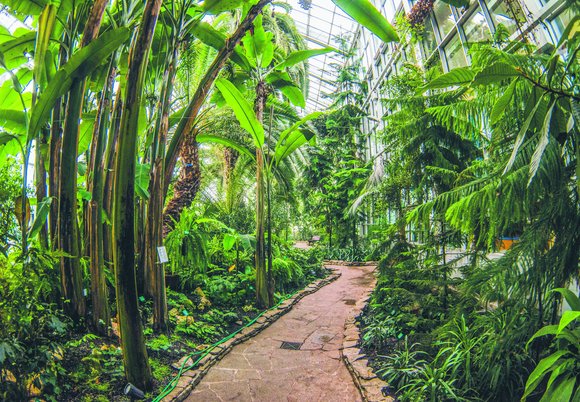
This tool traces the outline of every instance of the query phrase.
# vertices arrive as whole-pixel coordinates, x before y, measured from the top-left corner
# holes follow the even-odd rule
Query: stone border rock
[[[389,385],[385,382],[376,376],[366,357],[361,351],[359,345],[360,335],[360,331],[356,323],[356,319],[369,300],[371,291],[368,291],[363,298],[356,303],[354,308],[349,314],[345,322],[345,329],[343,342],[341,352],[341,356],[354,381],[359,391],[364,402],[374,402],[383,401],[392,402],[396,400],[392,397],[383,395],[383,389]]]
[[[324,264],[327,265],[332,265],[351,266],[355,266],[355,267],[359,266],[363,266],[378,265],[378,262],[374,261],[353,262],[344,261],[336,260],[324,260]]]
[[[239,332],[234,337],[223,343],[217,346],[207,355],[202,359],[194,369],[184,371],[179,379],[175,388],[166,396],[161,400],[164,402],[180,402],[186,399],[195,387],[213,366],[229,353],[234,346],[241,343],[257,334],[269,326],[283,315],[290,311],[293,306],[301,299],[315,292],[324,286],[339,278],[342,274],[337,270],[325,267],[330,273],[324,278],[316,280],[292,297],[286,300],[277,307],[270,310],[263,314],[255,323]],[[173,363],[172,366],[175,370],[179,370],[183,366],[188,366],[196,362],[190,357],[186,356],[178,361]]]

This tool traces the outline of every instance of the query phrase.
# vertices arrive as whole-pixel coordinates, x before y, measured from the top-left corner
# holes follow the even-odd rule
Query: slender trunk
[[[125,373],[127,380],[139,388],[148,391],[152,384],[152,380],[139,309],[135,270],[135,176],[139,114],[149,52],[162,0],[148,0],[145,6],[143,17],[139,30],[130,52],[125,101],[121,120],[117,155],[115,159],[112,221],[113,247],[113,256],[115,271],[118,318]]]
[[[118,144],[121,116],[124,103],[121,96],[121,86],[118,87],[115,97],[115,104],[112,116],[112,121],[107,141],[107,145],[105,153],[105,158],[103,162],[104,167],[103,171],[104,177],[104,189],[111,189],[113,186],[114,174],[113,176],[115,158],[118,150]],[[103,240],[104,262],[113,271],[113,251],[112,228],[110,223],[110,219],[112,215],[112,191],[108,191],[104,194],[103,203],[103,213],[108,217],[108,222],[103,223]]]
[[[111,64],[107,82],[104,87],[98,107],[90,150],[90,159],[87,171],[88,180],[88,190],[92,195],[88,205],[87,223],[89,264],[91,279],[92,323],[96,331],[102,334],[107,334],[110,322],[110,313],[108,303],[108,292],[105,275],[103,240],[103,224],[102,220],[104,189],[104,167],[103,162],[105,154],[106,134],[106,127],[108,127],[108,118],[110,114],[110,106],[116,70]],[[115,61],[115,56],[111,59]]]
[[[36,195],[37,203],[45,199],[47,195],[47,188],[46,186],[47,174],[45,166],[45,159],[43,155],[43,149],[46,149],[48,136],[48,130],[43,129],[40,137],[36,139],[35,169],[35,173]],[[42,227],[39,234],[40,244],[44,249],[48,249],[49,245],[48,238],[48,228],[47,223],[43,223]]]
[[[76,198],[78,165],[77,161],[79,130],[79,122],[83,105],[85,79],[74,79],[70,89],[62,139],[61,161],[59,174],[59,215],[58,219],[59,247],[67,256],[61,258],[61,280],[64,300],[70,300],[70,304],[65,302],[65,310],[74,318],[80,318],[86,314],[86,305],[82,289],[82,270],[80,264],[80,252],[79,231],[77,219],[77,202]],[[81,47],[85,47],[97,36],[106,5],[108,0],[96,0],[93,5],[86,24],[81,43]]]
[[[152,163],[149,187],[150,196],[145,223],[145,242],[143,250],[145,282],[145,293],[153,298],[153,310],[154,328],[159,329],[166,329],[168,322],[168,313],[166,297],[165,274],[163,265],[156,262],[156,255],[157,247],[163,244],[162,222],[164,198],[163,192],[164,188],[164,165],[165,147],[169,125],[170,100],[177,66],[178,48],[174,43],[173,52],[168,67],[164,74],[162,94],[159,107],[159,116],[156,123],[155,138],[152,145],[151,153]]]
[[[268,282],[266,266],[265,234],[264,221],[265,216],[264,211],[264,166],[265,162],[263,153],[263,149],[257,147],[256,152],[256,251],[255,255],[256,273],[256,292],[257,304],[259,308],[265,308],[270,307],[271,301],[269,297]],[[257,119],[261,122],[263,121],[263,114],[267,96],[266,86],[264,82],[260,81],[256,87],[256,96],[254,108]]]
[[[62,137],[61,113],[62,101],[59,99],[56,103],[52,113],[52,122],[50,135],[49,176],[49,194],[52,198],[49,223],[50,235],[50,241],[52,249],[56,249],[58,245],[58,187],[59,189],[58,173],[60,170],[60,156]]]

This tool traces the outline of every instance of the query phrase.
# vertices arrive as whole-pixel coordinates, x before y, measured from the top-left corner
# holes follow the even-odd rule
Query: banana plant
[[[269,188],[272,181],[273,171],[286,159],[302,146],[313,139],[315,133],[305,126],[307,122],[319,116],[321,112],[316,112],[308,115],[280,133],[276,142],[271,151],[265,137],[265,131],[264,127],[258,118],[250,103],[240,91],[229,80],[221,79],[216,82],[216,86],[228,105],[232,108],[240,126],[250,134],[254,147],[253,151],[232,140],[212,135],[198,135],[198,142],[203,143],[209,142],[221,144],[232,148],[250,157],[256,164],[257,170],[261,168],[263,176],[257,176],[256,193],[256,224],[257,228],[256,243],[256,294],[258,305],[267,306],[272,302],[272,297],[268,292],[274,287],[266,270],[265,253],[260,255],[258,249],[261,235],[264,243],[264,224],[266,216],[264,206],[270,211],[269,198],[264,197],[264,184]],[[263,258],[262,263],[258,261],[259,256]],[[260,159],[261,154],[265,159]]]

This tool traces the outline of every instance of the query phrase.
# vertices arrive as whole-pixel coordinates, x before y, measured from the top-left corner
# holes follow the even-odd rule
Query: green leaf
[[[389,42],[398,41],[399,39],[394,29],[389,23],[387,19],[378,11],[370,1],[366,0],[332,0],[336,5],[357,22],[372,32],[385,42]]]
[[[291,154],[301,146],[308,142],[313,138],[315,134],[311,130],[305,129],[297,130],[292,132],[288,135],[284,141],[279,141],[276,147],[274,157],[274,161],[277,165],[285,158]]]
[[[580,311],[580,298],[569,289],[565,288],[556,288],[551,291],[553,292],[557,292],[561,294],[566,300],[567,302],[574,311]]]
[[[443,1],[443,2],[459,8],[462,7],[468,7],[469,5],[469,0],[440,0]]]
[[[281,132],[278,140],[278,144],[285,140],[287,136],[291,133],[295,131],[301,126],[308,122],[309,121],[317,118],[323,114],[323,112],[314,112],[309,114],[297,122],[287,129]]]
[[[46,221],[48,215],[50,211],[50,207],[52,203],[53,197],[45,197],[37,206],[36,215],[29,232],[29,237],[32,238],[36,236],[40,231],[44,225]]]
[[[58,8],[58,4],[52,1],[47,3],[39,18],[34,56],[34,76],[37,83],[43,88],[47,81],[45,65],[45,58],[56,21]]]
[[[196,139],[198,143],[214,143],[226,146],[236,150],[237,151],[246,155],[255,161],[255,156],[245,145],[238,143],[233,140],[213,135],[208,135],[202,134],[204,135],[197,135]]]
[[[561,381],[553,389],[548,389],[542,398],[540,402],[568,402],[572,401],[571,397],[575,387],[576,382],[576,378],[571,375]]]
[[[148,190],[150,175],[150,164],[145,164],[137,163],[135,173],[135,191],[137,195],[144,199],[149,199],[150,195]]]
[[[549,325],[542,328],[535,333],[528,341],[526,345],[526,348],[528,348],[529,344],[536,338],[548,335],[556,335],[558,331],[558,325]]]
[[[233,10],[241,6],[244,2],[244,0],[205,0],[202,6],[203,11],[209,14],[218,14],[225,11]]]
[[[293,52],[288,55],[285,60],[274,67],[277,70],[283,70],[286,68],[291,67],[312,57],[325,54],[331,52],[338,51],[334,48],[330,47],[325,48],[305,50],[301,50]]]
[[[473,79],[473,83],[477,85],[486,85],[492,83],[499,82],[509,78],[515,77],[519,75],[518,71],[513,66],[503,62],[498,62],[494,64],[485,68],[477,73]]]
[[[549,135],[552,116],[553,111],[556,104],[556,100],[552,98],[551,104],[545,116],[540,135],[540,139],[533,154],[530,162],[529,171],[529,175],[528,186],[530,185],[538,170],[541,162],[542,157],[547,146],[549,142]]]
[[[0,44],[0,65],[6,69],[11,70],[27,62],[27,59],[24,54],[33,50],[37,32],[31,31],[4,43]]]
[[[563,356],[568,352],[565,350],[560,350],[541,360],[533,371],[530,375],[526,383],[524,396],[523,394],[522,399],[523,400],[532,393],[539,384],[544,376],[549,372],[555,369],[554,364]]]
[[[228,251],[232,249],[236,242],[237,237],[234,235],[227,233],[224,235],[223,244],[224,251]]]
[[[540,105],[544,102],[543,98],[540,98],[524,122],[520,130],[516,139],[512,153],[509,159],[503,172],[504,175],[511,169],[515,161],[517,155],[521,146],[522,145],[529,127]]]
[[[459,86],[471,83],[475,76],[475,72],[473,71],[471,67],[459,67],[461,68],[456,68],[445,74],[439,76],[434,79],[424,86],[424,90],[431,89],[436,89],[447,88],[453,86]]]
[[[579,318],[580,318],[580,311],[565,311],[562,315],[562,316],[559,323],[558,329],[558,333],[560,333],[571,323]]]
[[[518,79],[516,77],[510,84],[506,89],[504,93],[498,98],[494,105],[490,114],[490,121],[492,125],[496,124],[500,119],[513,97]]]
[[[57,100],[67,92],[75,79],[83,79],[87,76],[101,64],[122,44],[129,38],[130,30],[124,27],[109,31],[101,35],[89,44],[72,55],[68,62],[59,69],[45,90],[40,96],[36,105],[33,110],[31,115],[28,136],[29,140],[33,139],[50,117],[50,113],[54,106]]]
[[[0,109],[0,126],[12,132],[19,134],[26,134],[26,118],[25,113],[21,110],[12,110]]]
[[[233,110],[240,124],[240,126],[250,133],[257,148],[261,148],[264,143],[264,129],[262,125],[258,120],[251,105],[235,86],[229,81],[224,79],[216,80],[216,86],[223,96],[227,103]]]
[[[199,22],[201,23],[194,24],[190,32],[203,43],[219,51],[224,47],[227,39],[226,35],[214,28],[213,26],[206,22]],[[238,46],[229,58],[234,62],[243,68],[249,68],[249,64],[247,59]]]
[[[273,71],[266,77],[266,81],[274,87],[282,92],[290,102],[296,106],[303,108],[305,107],[305,100],[301,90],[291,79],[288,73],[284,72],[279,72]]]

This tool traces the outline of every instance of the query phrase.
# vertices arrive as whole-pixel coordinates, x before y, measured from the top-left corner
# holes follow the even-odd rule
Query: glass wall
[[[525,21],[525,16],[520,6],[517,1],[491,0],[487,2],[488,4],[488,8],[496,28],[501,24],[506,28],[510,35],[514,34]]]
[[[434,16],[442,39],[444,37],[452,30],[455,25],[455,20],[452,13],[450,6],[445,3],[441,1],[436,1],[433,10]]]
[[[480,7],[478,7],[473,13],[466,21],[463,25],[463,29],[467,40],[467,44],[470,45],[477,42],[488,41],[491,39],[491,33],[485,17]]]
[[[467,62],[466,56],[461,42],[458,34],[456,33],[444,48],[444,51],[447,59],[448,69],[450,70],[454,68],[466,66]]]

